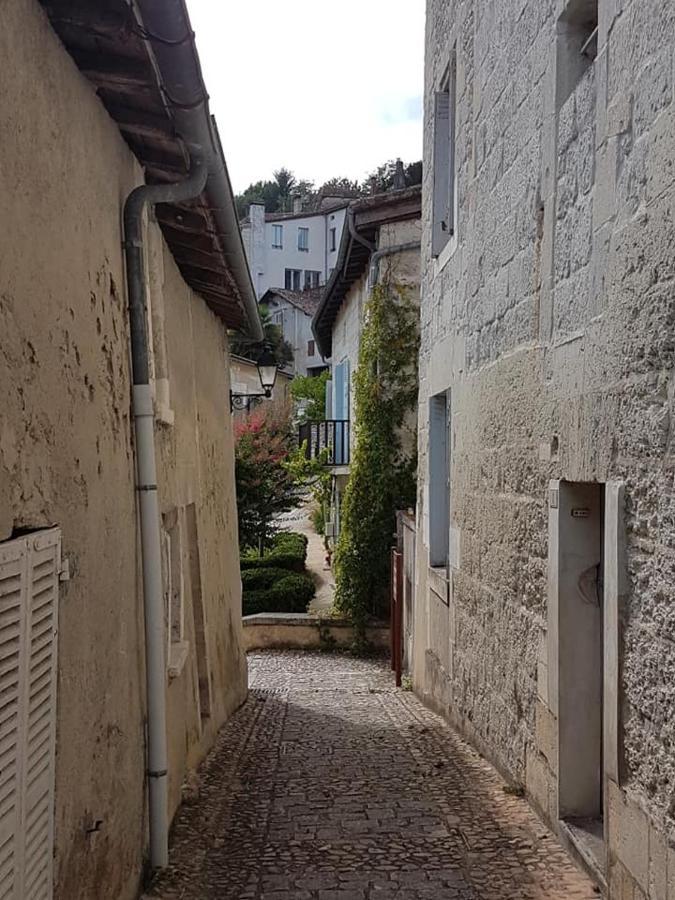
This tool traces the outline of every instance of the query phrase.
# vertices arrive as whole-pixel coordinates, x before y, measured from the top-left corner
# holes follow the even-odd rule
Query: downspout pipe
[[[396,245],[378,250],[372,253],[370,260],[369,276],[368,281],[368,292],[370,292],[379,281],[380,267],[380,260],[386,257],[409,251],[416,251],[421,249],[421,241],[415,241]]]
[[[367,240],[361,235],[359,233],[355,226],[354,213],[353,209],[349,208],[347,215],[348,230],[352,239],[367,248],[371,253],[376,251],[376,246]]]
[[[147,292],[145,272],[144,227],[144,211],[158,203],[177,203],[201,195],[207,179],[207,169],[201,155],[193,152],[189,176],[178,184],[143,186],[136,187],[127,198],[124,210],[124,242],[130,317],[130,333],[133,381],[132,404],[135,434],[136,468],[136,487],[139,507],[144,607],[147,707],[147,762],[150,845],[150,863],[154,870],[168,865],[168,769],[166,701],[165,616],[161,564],[161,534],[155,451],[153,398],[151,392],[147,316]]]
[[[237,218],[233,192],[216,123],[209,112],[208,95],[205,88],[191,24],[185,0],[132,0],[143,29],[161,80],[163,97],[177,132],[188,144],[200,147],[208,172],[206,191],[227,265],[239,288],[246,324],[244,330],[253,341],[262,342],[264,337],[256,296]]]

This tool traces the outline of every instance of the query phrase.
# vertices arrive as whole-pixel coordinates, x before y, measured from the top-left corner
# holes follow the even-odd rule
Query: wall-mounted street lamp
[[[262,392],[241,394],[230,391],[231,411],[238,410],[244,410],[249,411],[252,401],[258,399],[263,398],[270,399],[273,391],[277,376],[278,370],[276,361],[269,347],[266,345],[260,358],[256,364],[262,389]]]

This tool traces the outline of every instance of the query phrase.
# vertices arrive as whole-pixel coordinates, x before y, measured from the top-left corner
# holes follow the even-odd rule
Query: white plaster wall
[[[548,479],[625,482],[627,586],[621,609],[621,749],[624,756],[621,803],[633,803],[657,841],[675,827],[675,761],[670,734],[675,704],[670,685],[675,667],[675,622],[673,612],[675,493],[673,489],[672,397],[675,247],[675,108],[673,104],[673,45],[675,6],[665,0],[600,0],[599,58],[561,109],[556,111],[556,23],[562,0],[503,0],[499,3],[431,0],[427,4],[422,340],[420,363],[418,542],[414,676],[416,688],[455,722],[513,778],[523,781],[542,812],[554,819],[556,758],[546,747],[542,723],[557,727],[546,700],[547,649]],[[447,607],[430,588],[428,574],[427,408],[429,395],[450,388],[452,392],[451,537],[457,542]],[[431,258],[432,136],[433,93],[439,84],[456,46],[458,94],[457,127],[458,213],[456,250],[438,261]],[[615,803],[610,878],[630,877],[645,894],[644,871],[621,851],[624,822]]]
[[[15,528],[35,529],[59,524],[72,577],[59,588],[59,621],[55,830],[55,900],[130,900],[138,896],[147,845],[144,646],[132,428],[128,317],[121,214],[126,197],[144,178],[139,166],[90,84],[76,69],[36,0],[7,0],[2,7],[0,54],[5,66],[0,93],[2,132],[0,191],[7,223],[0,239],[0,538],[7,541]],[[167,350],[161,362],[174,417],[174,426],[157,425],[158,490],[162,512],[190,503],[196,504],[212,704],[210,719],[201,723],[196,713],[194,642],[182,674],[168,686],[171,808],[175,809],[186,769],[198,764],[224,719],[246,696],[246,665],[242,650],[232,429],[226,403],[229,388],[227,336],[223,324],[185,284],[156,224],[147,227],[152,303],[161,298]]]
[[[242,227],[244,243],[259,298],[270,288],[285,288],[285,268],[302,270],[300,289],[304,288],[305,271],[320,272],[320,284],[325,284],[337,260],[342,231],[346,216],[345,208],[326,214],[302,215],[277,222],[264,222],[261,218],[263,206],[251,205],[250,210],[250,222]],[[309,251],[298,250],[298,230],[301,226],[309,228]],[[273,247],[274,224],[283,226],[282,248]],[[336,228],[336,250],[331,252],[329,248],[329,230],[332,226]]]
[[[294,356],[293,362],[290,368],[293,374],[307,375],[310,369],[325,366],[325,362],[321,356],[315,342],[315,351],[312,357],[308,355],[308,342],[315,339],[311,327],[312,317],[306,314],[295,306],[282,298],[278,298],[269,303],[270,312],[277,315],[281,315],[281,326],[283,330],[284,337],[293,348]]]

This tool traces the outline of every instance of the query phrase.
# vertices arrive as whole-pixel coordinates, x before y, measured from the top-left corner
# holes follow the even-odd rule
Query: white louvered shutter
[[[2,690],[1,712],[13,725],[12,729],[2,728],[0,767],[0,797],[7,798],[0,809],[0,899],[6,900],[51,900],[52,889],[57,652],[58,580],[60,565],[60,530],[49,529],[0,546],[0,618],[3,685],[6,674],[9,691]]]
[[[21,811],[18,764],[21,753],[20,746],[19,696],[20,692],[20,652],[25,604],[25,555],[24,542],[15,541],[0,547],[0,896],[1,900],[13,900],[18,896],[17,869],[19,820]]]

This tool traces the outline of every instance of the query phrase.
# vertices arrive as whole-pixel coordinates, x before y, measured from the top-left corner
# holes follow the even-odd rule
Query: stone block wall
[[[413,664],[415,688],[461,727],[509,778],[523,784],[540,812],[558,829],[557,641],[550,584],[549,487],[554,480],[621,485],[621,550],[614,569],[615,646],[605,647],[605,699],[613,714],[604,780],[606,878],[612,897],[668,897],[670,841],[675,837],[674,667],[675,663],[673,373],[675,306],[675,111],[673,104],[675,6],[666,0],[599,0],[597,57],[579,64],[561,38],[561,23],[583,5],[563,0],[429,0],[427,5],[419,439],[418,545]],[[451,400],[450,554],[448,604],[440,597],[428,559],[428,398],[449,388]],[[456,122],[457,226],[453,246],[434,259],[431,248],[434,100],[454,51],[457,71]],[[572,65],[585,70],[573,78]]]

